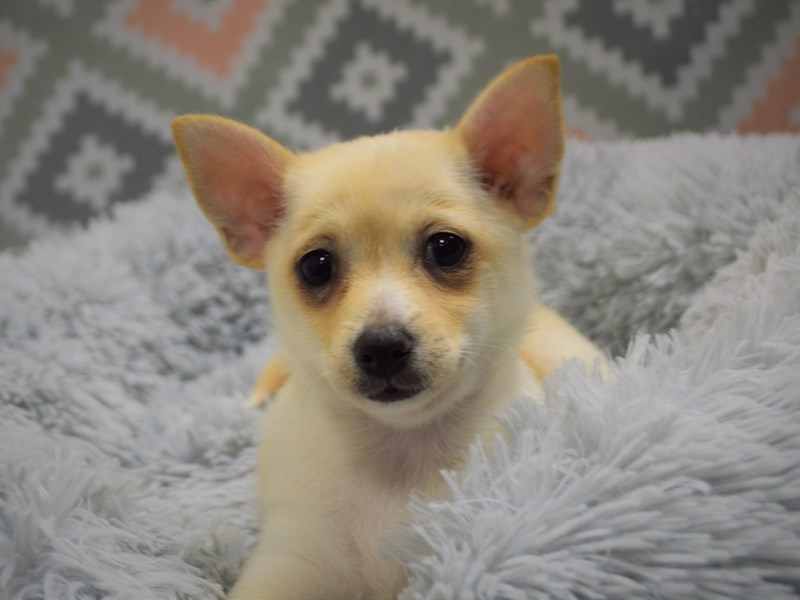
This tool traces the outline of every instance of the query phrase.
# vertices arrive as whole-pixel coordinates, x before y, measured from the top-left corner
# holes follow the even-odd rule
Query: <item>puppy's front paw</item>
[[[266,403],[268,399],[274,396],[287,380],[289,375],[285,367],[283,359],[277,355],[265,367],[260,374],[252,390],[245,403],[246,408],[255,408],[261,406]]]

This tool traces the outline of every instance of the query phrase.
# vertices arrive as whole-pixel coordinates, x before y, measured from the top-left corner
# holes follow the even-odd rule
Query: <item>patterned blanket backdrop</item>
[[[34,236],[77,225],[180,178],[168,128],[171,116],[188,112],[214,112],[252,123],[284,143],[301,150],[342,138],[402,127],[427,127],[451,123],[486,81],[512,61],[538,53],[557,53],[562,60],[564,104],[570,134],[592,138],[657,136],[679,130],[756,132],[800,131],[800,0],[55,0],[0,0],[0,248],[17,246]]]

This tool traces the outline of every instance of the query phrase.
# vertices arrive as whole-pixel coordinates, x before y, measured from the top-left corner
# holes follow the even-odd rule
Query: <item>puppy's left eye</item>
[[[441,268],[452,268],[457,266],[462,263],[467,253],[467,243],[464,239],[457,235],[449,232],[440,232],[434,234],[428,238],[426,246],[426,260]]]
[[[300,260],[298,266],[298,270],[303,280],[308,284],[315,287],[326,285],[332,278],[334,273],[334,263],[333,256],[328,252],[324,250],[314,250],[304,255]]]

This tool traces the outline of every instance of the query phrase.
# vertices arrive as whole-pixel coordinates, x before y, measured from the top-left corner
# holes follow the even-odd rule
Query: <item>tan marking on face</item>
[[[291,200],[287,221],[267,259],[283,263],[269,266],[268,273],[280,272],[291,281],[292,305],[282,312],[294,312],[295,331],[288,333],[314,339],[318,353],[315,368],[331,379],[335,387],[351,391],[358,376],[351,349],[357,336],[369,324],[400,323],[416,336],[415,363],[431,378],[433,388],[444,389],[453,383],[463,365],[473,359],[471,347],[483,343],[486,304],[509,254],[510,240],[519,236],[513,218],[503,209],[490,202],[471,173],[466,155],[454,135],[435,132],[415,132],[361,139],[300,157],[298,168],[287,175],[287,190]],[[425,247],[428,236],[441,231],[453,232],[467,240],[471,250],[462,266],[441,273],[425,264]],[[337,273],[327,289],[310,292],[297,276],[297,261],[307,252],[320,247],[334,254]]]

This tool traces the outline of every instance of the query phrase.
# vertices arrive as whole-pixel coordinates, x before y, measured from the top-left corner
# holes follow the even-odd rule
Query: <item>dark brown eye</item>
[[[323,286],[330,282],[334,273],[334,261],[333,257],[328,251],[322,250],[313,250],[304,255],[300,260],[298,264],[298,271],[303,280],[309,285],[315,287]]]
[[[438,232],[429,237],[426,246],[426,260],[440,268],[452,268],[457,266],[462,263],[467,253],[467,244],[465,240],[458,235],[448,232]]]

